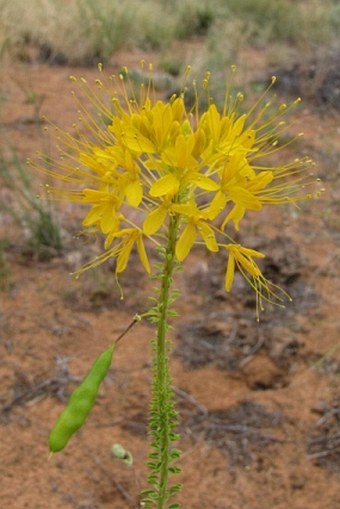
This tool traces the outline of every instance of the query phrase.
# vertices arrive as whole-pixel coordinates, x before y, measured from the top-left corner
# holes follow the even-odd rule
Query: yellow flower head
[[[43,169],[52,177],[77,186],[75,190],[51,191],[63,194],[66,198],[86,204],[89,208],[83,221],[83,226],[97,229],[106,236],[105,252],[80,271],[100,263],[111,257],[116,258],[116,274],[125,271],[132,248],[136,248],[141,262],[147,272],[151,270],[144,244],[146,237],[157,244],[168,225],[170,217],[177,216],[179,227],[175,252],[178,261],[184,261],[195,244],[201,244],[213,253],[225,248],[229,256],[226,274],[225,290],[231,290],[236,266],[246,276],[260,297],[271,298],[272,291],[253,258],[262,258],[263,254],[236,244],[231,237],[232,228],[238,230],[241,222],[248,210],[259,211],[266,205],[275,205],[312,197],[305,190],[313,181],[308,170],[313,163],[309,158],[295,159],[287,163],[270,164],[270,156],[283,148],[278,139],[288,129],[284,117],[289,107],[281,105],[271,114],[273,106],[263,95],[257,103],[244,114],[238,112],[243,96],[230,97],[228,86],[224,106],[220,111],[210,96],[208,108],[200,115],[197,101],[191,109],[185,105],[185,92],[166,101],[156,98],[151,79],[142,84],[138,99],[125,86],[129,82],[128,71],[124,68],[124,75],[110,76],[110,104],[101,99],[100,90],[108,91],[101,80],[97,80],[98,93],[83,79],[74,79],[100,115],[94,116],[79,100],[82,128],[76,127],[74,135],[59,131],[59,144],[60,158],[51,169]],[[210,77],[208,72],[203,82],[203,88],[207,88]]]

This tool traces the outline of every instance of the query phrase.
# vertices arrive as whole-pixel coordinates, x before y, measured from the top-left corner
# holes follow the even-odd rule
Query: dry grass
[[[297,47],[329,44],[339,31],[340,23],[340,8],[334,0],[326,0],[322,3],[316,0],[294,2],[290,0],[231,0],[227,2],[220,0],[175,0],[171,2],[148,0],[141,2],[137,0],[69,0],[0,0],[1,17],[0,26],[0,56],[11,55],[24,56],[28,45],[38,49],[39,57],[56,63],[89,64],[99,60],[106,61],[121,48],[165,49],[176,39],[186,39],[194,36],[205,37],[207,42],[207,60],[218,66],[237,57],[237,50],[245,44],[250,44],[265,47],[272,44],[293,45]]]

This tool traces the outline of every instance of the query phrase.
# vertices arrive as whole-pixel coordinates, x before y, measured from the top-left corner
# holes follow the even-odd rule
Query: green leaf
[[[170,453],[171,458],[174,459],[180,458],[182,455],[182,451],[176,448],[175,448],[171,450]]]
[[[151,489],[146,489],[142,491],[141,494],[142,497],[149,497],[154,495],[155,493],[157,496],[157,492],[155,490]]]
[[[182,490],[183,486],[181,483],[178,483],[170,487],[169,491],[170,495],[170,496],[176,494],[174,493],[178,493]]]
[[[179,467],[175,466],[170,466],[168,469],[169,472],[175,474],[177,474],[181,472],[183,470]]]
[[[147,466],[148,466],[149,469],[155,471],[153,472],[158,472],[160,469],[160,464],[158,463],[152,462],[148,462]]]
[[[180,435],[175,433],[170,433],[169,435],[169,439],[172,441],[178,441],[180,439]]]
[[[149,475],[147,481],[148,479],[148,483],[152,485],[153,484],[158,484],[158,480],[156,475]]]

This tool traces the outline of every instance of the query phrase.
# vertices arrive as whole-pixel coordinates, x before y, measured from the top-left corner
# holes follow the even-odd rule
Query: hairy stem
[[[166,338],[166,334],[168,326],[168,315],[170,290],[174,268],[174,264],[177,229],[177,223],[174,218],[170,223],[169,230],[168,241],[164,263],[164,267],[160,297],[160,320],[158,325],[157,338],[157,370],[156,374],[158,387],[165,389],[159,392],[159,411],[161,418],[161,422],[164,422],[164,428],[161,434],[162,440],[161,445],[161,466],[159,484],[159,497],[157,509],[163,509],[167,496],[168,489],[169,461],[170,436],[172,431],[172,416],[168,411],[169,402],[168,399],[172,392],[168,352],[169,348]]]
[[[175,215],[170,221],[168,232],[167,244],[163,253],[163,265],[159,275],[160,285],[158,305],[154,308],[154,320],[157,324],[157,332],[156,339],[153,343],[154,358],[153,367],[153,381],[150,420],[151,443],[152,449],[149,466],[150,473],[148,481],[154,488],[148,492],[148,496],[144,499],[146,508],[153,507],[159,509],[165,509],[167,501],[174,492],[179,491],[179,485],[169,488],[169,475],[180,470],[170,465],[179,452],[172,448],[172,443],[177,437],[173,431],[176,421],[176,413],[174,407],[174,397],[171,385],[171,379],[169,361],[170,343],[166,336],[169,326],[168,321],[170,310],[170,306],[173,300],[171,288],[175,266],[175,250],[178,227],[178,220]]]

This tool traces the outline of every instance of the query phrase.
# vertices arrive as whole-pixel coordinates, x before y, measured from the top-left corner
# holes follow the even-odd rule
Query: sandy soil
[[[313,155],[327,190],[320,199],[303,205],[301,209],[266,210],[254,221],[248,221],[242,234],[248,245],[267,251],[264,273],[286,289],[295,300],[285,309],[267,309],[258,325],[255,319],[254,296],[239,278],[231,295],[222,292],[225,259],[218,262],[196,249],[176,281],[183,295],[176,304],[181,316],[175,321],[173,370],[180,422],[184,490],[179,498],[186,509],[335,509],[340,506],[340,347],[339,162],[340,117],[334,109],[320,110],[310,103],[300,110],[297,129],[307,132],[299,150]],[[48,459],[47,437],[69,394],[88,369],[94,359],[128,325],[135,313],[143,310],[152,286],[133,259],[122,281],[126,294],[123,302],[114,288],[113,267],[105,266],[75,281],[68,274],[98,248],[74,237],[80,227],[79,212],[66,204],[55,205],[63,234],[64,249],[60,257],[50,255],[39,261],[27,253],[25,234],[8,214],[1,213],[1,239],[7,243],[1,259],[0,328],[0,506],[13,509],[112,509],[137,508],[140,488],[144,486],[147,445],[146,427],[149,396],[151,326],[143,322],[127,334],[117,352],[110,374],[100,392],[100,397],[85,427],[74,437],[65,451]],[[76,117],[67,76],[76,72],[93,77],[95,72],[32,63],[4,69],[1,84],[2,151],[12,145],[23,159],[42,147],[41,127],[26,94],[29,89],[42,99],[41,113],[66,128]],[[133,468],[111,457],[111,446],[118,441],[134,454]],[[2,184],[1,199],[14,204],[15,196]],[[139,55],[119,57],[130,66]]]

